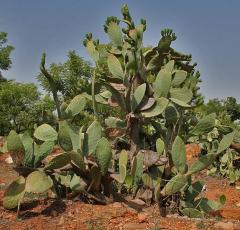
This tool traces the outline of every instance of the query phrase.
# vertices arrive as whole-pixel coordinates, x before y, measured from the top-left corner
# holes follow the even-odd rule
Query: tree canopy
[[[27,130],[32,130],[35,124],[40,124],[46,122],[53,123],[54,118],[53,116],[53,112],[55,108],[54,104],[51,98],[46,95],[41,101],[40,94],[35,85],[31,83],[19,83],[12,81],[6,81],[8,82],[3,82],[0,86],[0,135],[6,135],[11,129],[15,129],[18,133]]]
[[[14,49],[14,47],[10,45],[7,45],[8,40],[7,37],[7,33],[5,32],[0,32],[0,82],[4,80],[4,79],[1,73],[1,70],[8,70],[11,66],[12,62],[10,58],[10,55],[11,53]]]

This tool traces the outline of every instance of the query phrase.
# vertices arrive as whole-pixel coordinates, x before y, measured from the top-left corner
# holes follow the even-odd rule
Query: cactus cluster
[[[240,176],[239,163],[240,144],[239,136],[239,132],[231,127],[222,125],[218,119],[213,119],[216,121],[211,123],[213,125],[206,124],[206,125],[206,129],[203,129],[199,136],[195,139],[197,137],[192,137],[194,141],[198,141],[201,146],[202,151],[207,152],[216,151],[220,144],[219,140],[225,136],[230,136],[231,144],[229,140],[227,145],[228,147],[222,151],[218,151],[218,155],[216,159],[211,166],[208,171],[209,176],[217,173],[225,177],[229,178],[230,183],[234,183],[239,180]],[[212,118],[216,115],[211,114],[206,117]],[[211,129],[207,128],[207,127],[211,127]]]
[[[135,197],[139,197],[150,203],[154,201],[158,202],[161,211],[166,207],[168,198],[177,196],[176,202],[178,211],[191,217],[199,217],[220,207],[225,203],[223,195],[218,202],[198,197],[203,187],[202,182],[192,182],[192,175],[210,166],[218,156],[230,146],[235,134],[232,130],[228,130],[209,145],[206,154],[202,155],[191,165],[187,165],[185,146],[186,142],[197,141],[201,142],[203,136],[212,131],[213,136],[217,117],[212,114],[198,121],[192,114],[192,108],[201,102],[197,86],[200,81],[200,74],[195,69],[196,63],[191,64],[192,57],[181,53],[171,48],[171,44],[177,37],[170,28],[162,30],[160,39],[156,47],[143,47],[143,36],[146,29],[146,22],[143,18],[136,26],[125,4],[122,9],[123,19],[108,17],[103,28],[110,40],[109,44],[100,44],[99,40],[94,40],[92,34],[87,34],[83,43],[95,64],[92,80],[92,95],[84,93],[73,98],[70,103],[60,103],[57,93],[57,87],[45,67],[45,55],[43,55],[40,69],[49,82],[56,105],[59,119],[58,126],[54,128],[46,124],[36,128],[33,139],[24,135],[20,136],[13,131],[8,135],[8,148],[17,166],[23,166],[31,169],[29,173],[22,175],[10,185],[5,194],[5,208],[16,207],[22,200],[25,192],[44,192],[51,187],[60,196],[62,187],[89,197],[93,198],[93,194],[102,194],[109,195],[116,184],[119,191],[127,191]],[[92,101],[94,120],[89,127],[79,127],[72,124],[73,118],[85,109],[87,101]],[[118,109],[120,116],[103,118],[99,109],[100,105]],[[55,143],[61,147],[62,152],[44,165],[43,160],[51,151]],[[41,189],[35,182],[36,178],[45,184]],[[107,68],[108,74],[102,74],[102,68]],[[99,203],[103,201],[94,196]]]

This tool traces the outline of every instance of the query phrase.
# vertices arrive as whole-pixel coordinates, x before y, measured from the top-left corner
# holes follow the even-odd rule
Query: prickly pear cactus
[[[175,207],[183,214],[192,217],[199,217],[220,207],[224,204],[225,198],[221,196],[219,201],[210,201],[204,198],[198,200],[198,194],[202,191],[203,185],[199,182],[192,183],[191,176],[196,173],[209,167],[232,143],[235,133],[231,131],[227,132],[215,139],[216,116],[212,114],[198,121],[192,113],[192,108],[201,102],[202,98],[198,93],[198,84],[200,80],[200,74],[195,69],[196,63],[191,64],[192,57],[181,53],[173,49],[171,45],[177,38],[174,32],[170,29],[162,30],[158,44],[150,48],[143,46],[144,33],[147,28],[146,22],[143,18],[136,26],[125,4],[122,9],[122,20],[115,17],[108,17],[104,26],[104,30],[109,38],[109,44],[100,44],[99,40],[94,40],[92,34],[87,34],[83,43],[95,64],[92,75],[92,95],[84,93],[75,97],[68,104],[64,102],[60,105],[57,86],[45,67],[45,54],[43,54],[40,69],[49,82],[57,109],[59,121],[58,126],[54,128],[46,124],[37,127],[34,133],[34,140],[26,135],[21,139],[15,132],[11,132],[7,141],[8,147],[15,159],[16,166],[26,166],[31,169],[26,175],[18,178],[6,191],[4,204],[6,208],[12,208],[18,206],[23,199],[25,192],[41,193],[51,188],[57,195],[61,197],[68,192],[80,193],[87,198],[103,204],[105,202],[102,195],[110,196],[116,186],[121,191],[126,191],[134,197],[140,197],[146,194],[144,199],[159,203],[160,214],[167,205],[167,201],[172,199],[176,203]],[[189,142],[201,141],[207,133],[211,133],[210,137],[215,140],[208,147],[206,153],[198,158],[192,165],[188,164],[186,157],[185,144]],[[88,101],[92,102],[92,113],[94,120],[88,127],[84,126],[80,127],[73,125],[73,118],[83,111]],[[116,116],[104,117],[101,113],[101,106],[107,106],[108,110],[117,111]],[[61,147],[60,153],[45,159],[55,143]],[[113,135],[108,139],[109,129],[120,135]],[[42,144],[37,147],[35,141]]]
[[[107,104],[113,107],[117,107],[122,111],[121,116],[106,119],[105,124],[110,128],[125,130],[119,139],[119,143],[124,142],[128,144],[116,148],[119,158],[117,162],[119,174],[115,173],[111,176],[136,197],[139,189],[150,189],[159,204],[164,206],[162,200],[180,193],[178,200],[183,200],[184,196],[191,184],[191,175],[195,174],[211,165],[220,153],[229,147],[233,133],[223,137],[215,149],[211,148],[206,155],[202,156],[192,165],[188,165],[186,158],[185,145],[190,139],[195,140],[205,133],[212,131],[215,125],[215,114],[208,116],[199,121],[191,114],[191,109],[203,101],[201,96],[198,92],[199,88],[200,76],[199,72],[195,70],[196,63],[191,64],[192,57],[181,53],[173,49],[171,45],[177,38],[174,32],[170,29],[162,29],[160,40],[155,47],[149,48],[143,47],[143,37],[147,27],[145,19],[141,19],[139,24],[135,24],[126,5],[122,7],[122,20],[115,17],[108,17],[103,28],[109,39],[109,45],[100,44],[99,40],[94,40],[92,34],[87,34],[83,43],[96,66],[96,72],[100,71],[103,61],[108,69],[108,75],[101,75],[97,74],[98,78],[93,77],[93,89],[92,93],[93,107],[97,104]],[[178,205],[179,210],[184,214],[192,217],[202,215],[206,209],[197,210],[192,207]],[[103,94],[109,96],[104,98]]]

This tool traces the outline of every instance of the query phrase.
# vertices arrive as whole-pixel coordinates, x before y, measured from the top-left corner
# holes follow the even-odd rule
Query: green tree
[[[196,111],[202,113],[202,115],[207,115],[212,113],[216,113],[216,115],[221,115],[219,114],[223,112],[223,108],[222,101],[216,98],[212,99],[210,99],[207,103],[202,105],[198,108],[197,107]]]
[[[0,86],[0,135],[6,135],[12,129],[16,130],[17,132],[21,132],[27,130],[33,130],[35,124],[41,124],[47,122],[54,123],[54,119],[53,112],[55,108],[54,104],[50,97],[46,96],[41,100],[40,95],[35,85],[31,83],[19,83],[12,81],[3,82]]]
[[[224,108],[227,112],[231,118],[231,121],[235,121],[240,119],[240,104],[238,104],[236,98],[232,97],[229,97],[223,102]]]
[[[13,46],[9,45],[6,44],[8,40],[7,39],[7,33],[3,32],[0,32],[0,81],[1,83],[4,79],[5,80],[1,73],[1,70],[8,70],[11,66],[12,62],[10,58],[10,55],[14,48]]]
[[[83,92],[91,93],[90,81],[92,68],[89,62],[86,61],[81,57],[74,51],[70,51],[68,54],[68,58],[66,62],[62,63],[57,63],[59,64],[53,63],[51,64],[48,70],[52,77],[55,83],[57,90],[63,95],[64,99],[69,99]],[[37,78],[44,90],[51,92],[49,84],[41,72],[37,77]]]
[[[214,113],[217,115],[217,119],[223,124],[225,125],[229,125],[236,128],[238,127],[238,121],[240,118],[240,104],[238,104],[236,99],[232,97],[228,97],[227,99],[222,100],[216,99],[218,98],[211,99],[206,103],[202,105],[195,109],[195,113],[196,112],[201,116],[199,117],[204,116]]]

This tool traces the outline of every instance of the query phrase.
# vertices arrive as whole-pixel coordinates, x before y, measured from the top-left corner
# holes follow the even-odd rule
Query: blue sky
[[[69,50],[75,50],[84,58],[89,59],[82,42],[85,34],[91,32],[102,41],[106,42],[107,38],[103,30],[103,25],[106,17],[111,15],[120,16],[120,11],[121,7],[124,3],[128,4],[134,19],[139,20],[141,17],[147,19],[147,29],[144,39],[144,43],[155,45],[159,39],[161,30],[167,27],[172,28],[179,38],[174,42],[173,47],[182,52],[191,53],[194,61],[198,63],[197,67],[200,71],[202,75],[201,91],[207,99],[217,97],[221,99],[230,96],[236,97],[240,101],[240,93],[239,93],[240,81],[240,1],[234,0],[174,0],[168,1],[154,0],[77,0],[3,0],[0,3],[0,31],[4,31],[8,33],[9,37],[9,43],[15,47],[12,57],[13,64],[11,70],[2,73],[8,78],[12,78],[22,82],[36,82],[35,76],[38,74],[40,58],[43,51],[47,52],[47,63],[56,62],[62,62],[66,59],[66,55]]]

